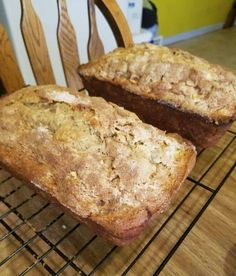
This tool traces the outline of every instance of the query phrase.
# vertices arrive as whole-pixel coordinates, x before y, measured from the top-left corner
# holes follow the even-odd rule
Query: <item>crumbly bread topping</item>
[[[233,73],[226,71],[217,65],[212,65],[203,59],[194,56],[184,51],[177,49],[171,49],[150,44],[140,44],[125,48],[119,48],[97,60],[81,66],[79,70],[80,74],[86,77],[94,77],[120,85],[131,92],[159,100],[186,111],[193,112],[210,119],[215,122],[232,120],[236,118],[236,78]]]
[[[169,190],[173,189],[176,179],[182,181],[189,161],[195,154],[194,147],[178,136],[168,135],[162,131],[141,122],[136,115],[123,109],[100,98],[92,98],[85,95],[79,95],[66,88],[58,88],[54,86],[41,86],[23,89],[5,98],[0,101],[0,147],[15,153],[15,162],[23,162],[24,158],[36,161],[38,165],[36,169],[40,171],[41,164],[44,170],[42,175],[37,175],[32,171],[32,183],[56,197],[58,201],[67,206],[84,218],[92,216],[104,215],[119,212],[128,208],[147,208],[152,211],[163,202],[164,203]]]

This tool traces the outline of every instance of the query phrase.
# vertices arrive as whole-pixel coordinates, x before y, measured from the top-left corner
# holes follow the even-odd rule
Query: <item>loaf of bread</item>
[[[148,44],[140,44],[125,48],[119,48],[108,54],[79,68],[79,73],[83,78],[85,86],[91,95],[97,96],[101,96],[136,113],[142,120],[169,132],[177,132],[182,136],[190,140],[198,147],[207,147],[215,143],[236,118],[236,77],[231,73],[224,70],[219,65],[212,65],[203,59],[194,56],[182,50],[174,49]]]
[[[0,164],[14,175],[30,185],[50,200],[57,202],[65,209],[71,213],[80,221],[90,226],[95,232],[118,245],[123,245],[133,240],[151,219],[164,211],[169,204],[171,199],[194,165],[196,154],[194,146],[176,134],[168,134],[152,126],[142,123],[136,115],[100,98],[86,96],[70,89],[50,85],[24,88],[0,100]]]

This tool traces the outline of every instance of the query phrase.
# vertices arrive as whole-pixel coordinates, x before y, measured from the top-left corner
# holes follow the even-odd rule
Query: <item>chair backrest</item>
[[[3,88],[5,92],[10,93],[24,86],[24,81],[22,75],[18,66],[14,51],[11,44],[7,33],[1,24],[0,25],[0,73],[1,89]]]
[[[37,84],[54,84],[56,83],[48,51],[46,40],[41,22],[34,9],[31,0],[20,0],[21,4],[21,31],[25,46],[34,76]],[[88,6],[89,25],[88,54],[89,60],[92,60],[104,54],[104,48],[98,32],[96,20],[95,5],[96,4],[107,20],[113,32],[119,47],[127,47],[133,43],[132,36],[126,20],[121,10],[115,0],[87,0]],[[66,0],[57,0],[58,12],[58,20],[57,37],[59,50],[67,86],[75,88],[79,90],[84,87],[79,76],[77,73],[77,69],[80,63],[80,58],[76,40],[76,33],[69,16],[66,3]],[[10,93],[24,86],[25,84],[21,73],[17,63],[15,55],[7,34],[2,25],[0,25],[0,79],[7,93]]]

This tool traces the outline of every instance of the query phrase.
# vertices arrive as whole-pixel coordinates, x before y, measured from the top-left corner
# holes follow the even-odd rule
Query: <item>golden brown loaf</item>
[[[215,123],[233,121],[236,117],[236,78],[233,73],[223,70],[220,66],[209,64],[206,60],[194,56],[187,52],[178,49],[174,49],[148,44],[140,44],[125,48],[119,48],[108,54],[79,68],[79,73],[84,77],[92,77],[118,85],[130,92],[163,102],[187,112],[192,112],[208,118]]]
[[[148,44],[141,44],[132,46],[128,48],[119,48],[108,54],[96,60],[84,65],[80,66],[79,73],[83,80],[84,86],[89,92],[90,96],[98,96],[115,103],[137,114],[140,119],[145,122],[171,133],[176,133],[189,140],[199,149],[208,147],[215,144],[222,136],[236,118],[236,77],[231,73],[224,70],[219,65],[211,65],[206,61],[181,50],[164,47]]]
[[[196,153],[194,147],[188,142],[177,135],[168,135],[164,132],[141,122],[136,115],[102,99],[78,94],[76,91],[51,85],[25,88],[5,97],[0,100],[0,164],[15,175],[31,185],[49,198],[57,202],[81,221],[91,226],[95,231],[109,240],[119,245],[127,243],[137,236],[152,217],[164,211],[170,202],[171,198],[194,165]]]

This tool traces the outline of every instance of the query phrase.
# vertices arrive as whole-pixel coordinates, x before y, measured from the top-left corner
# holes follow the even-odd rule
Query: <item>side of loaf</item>
[[[81,95],[70,89],[51,85],[25,88],[5,97],[0,100],[0,164],[14,175],[33,187],[37,191],[49,199],[56,202],[80,221],[87,224],[97,233],[117,245],[123,245],[133,240],[143,229],[148,222],[166,209],[174,195],[194,165],[196,154],[194,147],[187,141],[177,135],[169,134],[141,122],[136,115],[100,98]]]
[[[169,132],[177,132],[182,136],[190,140],[198,147],[207,147],[217,142],[217,141],[236,118],[236,77],[230,72],[226,71],[217,65],[212,65],[203,59],[194,56],[186,52],[176,49],[171,49],[149,44],[142,44],[132,46],[128,48],[119,48],[108,54],[96,60],[84,65],[80,66],[79,73],[82,77],[86,88],[92,96],[101,96],[136,113],[144,121]]]

